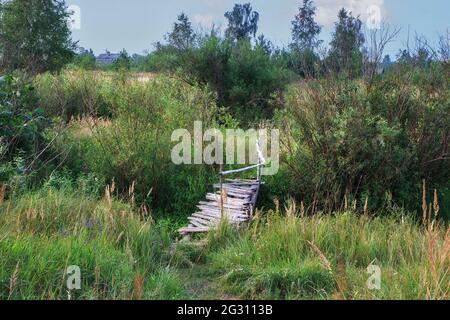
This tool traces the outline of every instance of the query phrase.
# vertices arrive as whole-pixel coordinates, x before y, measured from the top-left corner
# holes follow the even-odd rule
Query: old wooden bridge
[[[179,233],[185,236],[196,233],[204,233],[216,228],[225,220],[232,225],[237,225],[248,222],[252,219],[261,185],[263,184],[262,177],[262,168],[267,165],[260,148],[259,141],[255,145],[258,157],[258,164],[236,170],[222,171],[219,173],[220,183],[214,185],[215,193],[208,193],[205,201],[202,201],[197,205],[198,211],[188,218],[190,222],[189,226],[184,228],[179,229]],[[225,179],[225,177],[239,173],[256,169],[257,173],[256,178],[251,180],[231,179]]]

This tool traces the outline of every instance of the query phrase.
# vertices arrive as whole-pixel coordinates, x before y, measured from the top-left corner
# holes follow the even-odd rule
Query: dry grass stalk
[[[16,287],[17,282],[20,270],[20,260],[19,260],[16,265],[15,270],[10,280],[9,287],[9,294],[8,298],[9,300],[12,296]]]
[[[129,188],[128,193],[132,207],[135,207],[135,181],[133,181],[131,186]]]
[[[318,256],[321,264],[324,269],[328,271],[335,281],[338,288],[338,292],[334,295],[336,299],[346,299],[346,293],[345,295],[347,284],[346,267],[345,263],[341,258],[338,262],[338,272],[336,275],[334,271],[331,264],[324,254],[313,242],[307,241],[307,242],[316,253]]]
[[[439,213],[440,209],[438,202],[437,190],[435,188],[434,193],[434,201],[433,205],[435,217],[437,217]]]
[[[108,186],[110,185],[106,186],[105,191],[105,199],[107,204],[111,206],[112,201],[111,199],[111,195],[110,186]]]
[[[317,254],[318,255],[322,266],[328,271],[333,275],[333,270],[331,264],[321,250],[313,243],[309,241],[306,241]]]
[[[302,219],[305,215],[305,208],[303,200],[301,203],[301,209],[300,211]]]
[[[286,216],[290,219],[294,219],[295,218],[295,214],[297,209],[296,208],[296,202],[292,199],[291,198],[288,202],[288,205],[286,206],[285,207]]]
[[[441,263],[448,265],[450,264],[450,226],[447,230],[444,240],[443,249],[441,255]]]
[[[338,287],[338,291],[336,297],[337,298],[343,300],[348,299],[347,295],[346,294],[348,285],[347,276],[347,269],[345,259],[341,256],[339,256],[337,260],[337,272],[335,277],[334,277]]]
[[[423,182],[422,198],[422,202],[423,220],[423,224],[425,225],[427,221],[427,211],[426,194],[426,183],[424,179]]]
[[[6,189],[6,185],[1,185],[0,188],[0,204],[3,203],[3,202],[5,198]]]
[[[364,207],[364,213],[365,215],[368,214],[368,196],[366,196]]]
[[[280,212],[280,203],[278,199],[275,199],[274,201],[276,213],[278,216]]]
[[[142,300],[144,291],[144,277],[142,274],[138,273],[137,273],[134,279],[133,284],[133,288],[132,299],[135,300]]]

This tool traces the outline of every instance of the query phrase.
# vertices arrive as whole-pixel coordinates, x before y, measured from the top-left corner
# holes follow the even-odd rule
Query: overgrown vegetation
[[[260,217],[247,229],[232,237],[228,234],[211,242],[223,242],[219,249],[207,250],[207,259],[210,269],[216,271],[227,291],[241,297],[251,299],[448,299],[448,282],[450,278],[448,271],[450,236],[445,226],[433,223],[426,227],[421,228],[400,210],[394,208],[388,217],[359,216],[351,211],[333,214],[320,214],[309,217],[305,216],[303,209],[291,202],[283,213],[276,211],[269,212]],[[382,285],[380,290],[369,290],[367,283],[369,277],[368,268],[371,264],[381,268]]]
[[[0,204],[2,214],[0,231],[4,237],[0,243],[1,260],[0,265],[0,299],[67,299],[66,270],[69,265],[78,265],[83,273],[82,290],[71,293],[75,299],[167,299],[182,298],[183,294],[170,258],[171,236],[164,224],[155,224],[149,213],[114,199],[115,189],[113,185],[109,186],[101,200],[92,197],[88,190],[78,190],[65,183],[56,188],[50,182],[36,192],[30,193]]]
[[[292,43],[286,48],[277,48],[258,32],[259,13],[249,4],[235,5],[225,16],[229,23],[223,35],[214,28],[205,34],[195,31],[187,15],[180,14],[171,31],[148,57],[130,56],[124,48],[116,62],[100,69],[91,50],[80,51],[69,66],[74,47],[68,33],[64,1],[30,1],[14,0],[0,6],[0,37],[7,40],[0,45],[1,69],[6,74],[0,78],[0,270],[0,299],[169,299],[192,298],[321,299],[448,299],[450,184],[449,147],[450,135],[449,46],[444,44],[435,52],[420,39],[415,50],[403,50],[394,62],[382,50],[397,32],[381,31],[363,38],[361,20],[344,9],[340,11],[328,52],[323,52],[313,1],[303,0],[292,24]],[[193,136],[194,121],[202,121],[204,129],[273,127],[281,130],[280,173],[266,178],[259,204],[260,210],[251,224],[236,230],[226,224],[192,243],[179,243],[176,232],[217,180],[218,165],[174,165],[171,160],[173,130],[185,129]],[[66,268],[75,264],[82,269],[82,290],[66,293]],[[38,26],[36,39],[21,28],[24,12],[32,16],[42,14],[47,22]],[[382,290],[369,290],[366,283],[368,265],[382,268]],[[18,53],[17,32],[23,34],[27,50]],[[194,276],[206,277],[204,288],[197,293]],[[45,38],[47,30],[57,30],[45,48],[39,38]],[[136,70],[157,72],[143,78]],[[378,39],[376,48],[367,47]]]
[[[426,180],[431,187],[439,190],[440,197],[445,203],[444,210],[448,216],[449,209],[448,205],[450,173],[448,158],[450,120],[448,116],[450,105],[449,79],[445,75],[445,66],[436,65],[428,70],[395,70],[370,83],[345,80],[333,81],[313,81],[292,86],[286,94],[286,108],[278,113],[278,127],[283,128],[284,168],[285,174],[291,178],[287,192],[300,201],[307,203],[311,212],[342,209],[345,201],[361,210],[368,204],[370,209],[382,209],[387,198],[412,211],[419,209],[422,180]]]

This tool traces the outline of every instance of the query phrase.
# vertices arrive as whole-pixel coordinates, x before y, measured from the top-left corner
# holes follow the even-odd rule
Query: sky
[[[253,9],[260,13],[259,34],[263,34],[279,47],[287,46],[291,38],[291,21],[298,11],[301,0],[257,0],[240,2],[235,0],[77,0],[66,0],[71,9],[76,12],[74,19],[73,39],[79,42],[79,46],[93,49],[96,54],[107,51],[116,52],[125,49],[130,53],[142,53],[153,50],[155,42],[162,40],[171,29],[179,13],[184,12],[189,16],[195,28],[201,30],[206,30],[214,24],[224,29],[226,25],[225,12],[231,10],[235,3],[251,2]],[[329,43],[339,9],[344,7],[352,11],[354,15],[359,15],[366,28],[377,26],[372,22],[380,20],[392,26],[400,27],[401,30],[396,40],[387,47],[386,53],[394,57],[400,49],[406,46],[408,35],[411,40],[416,34],[424,37],[432,44],[436,44],[440,36],[445,36],[450,42],[450,0],[314,0],[317,10],[316,20],[322,27],[321,38],[325,44]],[[370,7],[371,15],[367,14]]]

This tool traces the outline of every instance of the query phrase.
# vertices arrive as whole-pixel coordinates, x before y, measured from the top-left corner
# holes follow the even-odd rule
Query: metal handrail
[[[255,165],[250,166],[243,168],[232,170],[227,171],[223,171],[219,172],[219,175],[222,176],[230,175],[236,173],[243,172],[258,168],[258,169],[265,166],[266,165],[266,161],[260,149],[259,140],[256,143],[257,152],[259,163]],[[258,173],[258,177],[259,179],[259,175]]]
[[[259,164],[255,165],[239,169],[226,171],[218,173],[222,176],[230,175],[236,173],[248,171],[257,168],[259,168],[266,165],[264,164]]]

